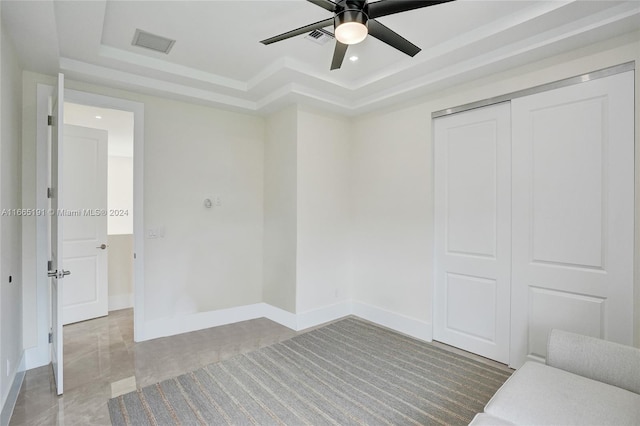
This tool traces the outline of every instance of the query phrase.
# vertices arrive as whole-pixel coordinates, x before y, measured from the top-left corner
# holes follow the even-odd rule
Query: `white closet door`
[[[634,122],[633,73],[630,72],[512,100],[513,152],[513,240],[511,365],[518,368],[527,360],[543,361],[546,356],[546,343],[550,329],[559,328],[626,344],[632,344],[633,328],[634,147]]]
[[[509,361],[510,281],[511,255],[511,230],[510,215],[511,207],[510,106],[505,103],[453,115],[434,120],[435,160],[435,275],[434,339],[484,356],[505,363]]]

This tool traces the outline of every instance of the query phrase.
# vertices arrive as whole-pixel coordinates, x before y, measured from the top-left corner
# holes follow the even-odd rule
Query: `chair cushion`
[[[640,349],[612,342],[555,329],[549,335],[546,364],[550,366],[618,387],[640,394]]]
[[[556,425],[640,425],[640,395],[629,391],[545,365],[529,361],[511,376],[486,405],[484,412],[516,424]]]

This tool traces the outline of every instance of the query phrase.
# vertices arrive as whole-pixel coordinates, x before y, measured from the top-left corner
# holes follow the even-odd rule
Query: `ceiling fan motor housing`
[[[368,3],[364,0],[341,0],[337,5],[335,10],[334,27],[335,28],[344,23],[355,22],[368,26],[367,23],[369,19],[368,14]]]

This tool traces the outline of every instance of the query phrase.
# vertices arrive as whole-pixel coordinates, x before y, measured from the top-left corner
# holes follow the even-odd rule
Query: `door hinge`
[[[47,187],[47,198],[51,199],[52,197],[53,199],[53,192],[54,194],[53,188],[49,187],[48,189]]]
[[[51,343],[53,342],[53,334],[51,330],[48,335],[48,342]]]
[[[53,266],[53,262],[52,260],[48,260],[47,263],[47,271],[52,271]]]
[[[48,115],[47,118],[47,122],[48,126],[52,126],[53,124],[53,117],[52,115]]]

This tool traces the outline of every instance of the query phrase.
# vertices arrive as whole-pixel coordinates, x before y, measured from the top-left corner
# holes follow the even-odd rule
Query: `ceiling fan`
[[[421,49],[379,22],[376,18],[420,8],[436,5],[455,0],[432,0],[428,1],[412,0],[380,0],[371,3],[367,0],[340,0],[336,2],[329,0],[306,0],[333,13],[333,17],[260,41],[266,45],[280,41],[329,26],[334,26],[334,34],[336,42],[330,70],[340,68],[349,45],[358,43],[364,40],[368,34],[412,57],[416,55]]]

